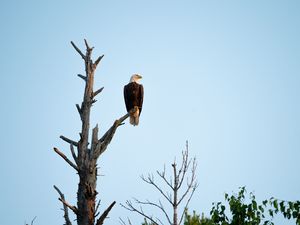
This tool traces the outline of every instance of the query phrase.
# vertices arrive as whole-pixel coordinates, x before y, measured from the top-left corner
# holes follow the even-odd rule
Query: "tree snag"
[[[98,136],[98,124],[92,129],[91,144],[89,144],[90,115],[92,104],[96,102],[95,97],[103,91],[103,87],[94,92],[93,88],[94,84],[94,75],[97,67],[104,55],[98,57],[94,63],[91,58],[93,47],[89,46],[85,39],[86,52],[84,55],[79,48],[71,41],[72,45],[82,58],[85,64],[85,75],[77,74],[85,83],[85,87],[83,99],[81,106],[77,103],[76,105],[82,124],[80,135],[80,139],[77,141],[72,140],[63,136],[59,137],[70,145],[70,148],[74,162],[73,162],[64,154],[58,149],[54,147],[54,151],[66,161],[69,165],[75,169],[79,176],[79,180],[77,196],[77,207],[71,205],[66,201],[62,192],[55,186],[54,187],[60,196],[59,200],[63,203],[65,221],[67,225],[71,225],[71,224],[68,214],[68,208],[72,210],[77,216],[77,225],[102,225],[109,212],[115,204],[115,200],[110,205],[96,221],[97,214],[96,200],[97,190],[96,192],[97,170],[97,161],[101,154],[104,152],[111,141],[118,127],[123,124],[124,120],[129,117],[129,113],[128,113],[116,120],[107,132],[99,139]],[[74,149],[74,148],[77,148],[77,154]]]

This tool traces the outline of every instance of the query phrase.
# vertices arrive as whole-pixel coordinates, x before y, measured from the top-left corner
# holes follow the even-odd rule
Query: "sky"
[[[10,225],[29,223],[36,216],[35,225],[64,224],[62,206],[52,185],[58,186],[70,204],[76,204],[76,197],[78,178],[73,169],[52,150],[56,147],[70,156],[69,146],[60,139],[60,134],[78,141],[80,129],[80,119],[75,106],[82,101],[84,83],[76,75],[85,71],[83,61],[71,46],[70,40],[84,51],[84,38],[95,48],[93,54],[94,60],[100,55],[105,55],[95,74],[95,89],[105,86],[92,110],[91,119],[91,128],[98,124],[101,135],[112,125],[113,121],[126,113],[123,98],[123,88],[133,73],[142,73],[145,93],[143,110],[138,128],[127,123],[119,128],[107,150],[99,159],[100,175],[97,188],[101,202],[102,211],[113,201],[118,201],[106,221],[107,225],[119,224],[119,218],[130,218],[134,224],[140,224],[144,219],[124,209],[119,204],[134,197],[156,201],[162,197],[140,179],[140,175],[154,174],[166,165],[166,170],[171,173],[171,162],[179,159],[188,139],[190,156],[195,156],[198,162],[197,175],[199,185],[188,209],[208,215],[213,202],[224,200],[224,193],[237,192],[239,187],[246,186],[248,192],[254,192],[258,200],[274,197],[287,200],[300,200],[299,162],[300,154],[300,87],[300,2],[296,0],[230,0],[144,1],[130,0],[126,1],[104,0],[75,1],[1,0],[0,5],[0,58],[1,66],[0,87],[1,109],[0,113],[1,133],[0,196],[1,224]],[[283,224],[295,224],[285,220]]]

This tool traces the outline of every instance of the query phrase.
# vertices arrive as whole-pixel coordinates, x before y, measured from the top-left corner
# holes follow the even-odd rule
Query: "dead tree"
[[[113,125],[105,132],[101,138],[98,138],[98,124],[93,128],[91,138],[89,137],[90,127],[90,114],[92,105],[96,102],[95,97],[102,92],[103,87],[95,91],[93,90],[94,82],[94,75],[97,67],[104,55],[100,56],[94,62],[91,58],[93,47],[89,46],[85,39],[85,44],[86,50],[85,55],[72,41],[71,44],[84,61],[85,67],[85,75],[77,74],[85,83],[84,97],[81,105],[77,104],[76,105],[82,124],[81,132],[79,133],[80,137],[78,141],[72,140],[64,136],[60,136],[60,138],[69,144],[73,160],[71,160],[62,152],[58,148],[54,148],[54,151],[66,161],[76,172],[79,176],[79,180],[77,196],[77,207],[67,202],[62,192],[55,185],[54,187],[60,196],[59,200],[63,203],[64,216],[66,225],[71,225],[71,222],[69,218],[68,209],[71,209],[76,215],[78,225],[102,225],[108,214],[116,202],[114,200],[103,213],[98,217],[99,213],[97,212],[99,203],[96,208],[96,197],[97,193],[96,189],[97,173],[97,161],[101,154],[106,150],[114,135],[117,129],[129,115],[128,113],[114,121]],[[89,144],[89,138],[91,142]]]
[[[168,178],[167,180],[165,166],[162,172],[156,171],[160,179],[165,183],[169,190],[169,191],[164,190],[157,182],[155,182],[153,174],[148,174],[148,177],[141,176],[142,180],[148,184],[152,185],[162,196],[166,201],[172,208],[172,214],[168,213],[167,210],[161,201],[155,202],[147,200],[145,201],[141,201],[137,199],[134,199],[135,203],[140,206],[138,208],[131,200],[127,200],[125,205],[122,204],[120,205],[130,211],[135,212],[139,214],[150,221],[151,224],[160,225],[165,224],[157,217],[144,212],[143,206],[150,206],[156,208],[162,212],[170,225],[180,225],[183,220],[185,211],[186,211],[190,201],[198,185],[196,179],[196,169],[197,165],[196,158],[189,159],[188,150],[188,142],[186,142],[186,149],[182,153],[182,160],[179,171],[177,165],[176,160],[171,164],[173,173],[169,180]],[[185,202],[182,212],[178,213],[178,207]],[[190,167],[190,178],[186,177]],[[185,190],[182,185],[186,181],[186,185]],[[182,187],[184,190],[179,193]],[[124,224],[123,219],[120,223]]]

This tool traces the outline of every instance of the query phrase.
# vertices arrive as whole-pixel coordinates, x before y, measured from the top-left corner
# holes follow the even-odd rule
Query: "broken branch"
[[[89,51],[93,50],[94,47],[90,47],[88,44],[87,40],[85,38],[84,40],[86,47],[88,52]]]
[[[72,167],[77,171],[78,171],[78,167],[72,162],[60,151],[58,151],[60,150],[54,147],[54,151],[59,155]]]
[[[63,203],[64,211],[64,216],[66,223],[66,225],[72,225],[70,219],[69,220],[68,210],[67,206],[64,204]],[[64,194],[54,185],[53,188],[54,186],[55,190],[59,193],[61,199],[65,200]]]
[[[96,159],[105,151],[108,145],[112,139],[115,133],[115,132],[120,125],[122,125],[122,122],[129,117],[129,113],[126,114],[114,122],[114,123],[108,131],[101,137],[96,146],[93,153],[93,158]]]
[[[86,76],[79,74],[78,73],[78,77],[82,78],[85,82],[87,80]]]
[[[62,134],[60,137],[60,138],[66,142],[75,146],[78,146],[78,142],[72,140],[63,136]]]
[[[85,61],[86,59],[86,57],[85,56],[77,46],[71,41],[71,43],[74,48],[81,56]]]
[[[75,160],[76,164],[78,163],[77,160],[78,160],[74,150],[74,147],[71,143],[70,148],[71,152],[74,160]]]
[[[100,93],[101,93],[104,88],[105,87],[103,87],[99,89],[93,93],[93,97],[94,97]]]
[[[95,66],[96,67],[104,56],[104,55],[100,56],[99,56],[97,60],[96,60],[94,64]]]
[[[102,225],[104,221],[107,217],[108,213],[110,212],[114,205],[115,205],[116,201],[112,202],[111,204],[103,213],[99,218],[97,221],[96,225]]]
[[[69,208],[77,215],[78,213],[78,209],[74,206],[71,205],[63,199],[61,198],[58,199],[65,205],[65,206]]]

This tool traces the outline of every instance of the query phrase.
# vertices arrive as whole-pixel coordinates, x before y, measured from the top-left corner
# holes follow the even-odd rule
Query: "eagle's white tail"
[[[130,114],[130,124],[135,125],[133,126],[137,126],[139,123],[139,109],[136,105],[135,108],[134,106],[135,112]]]

